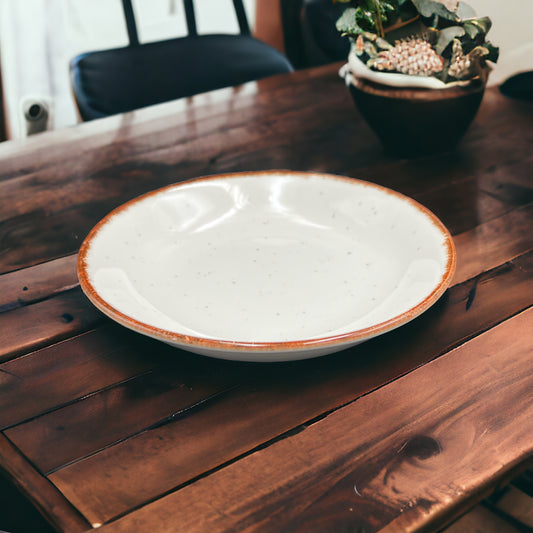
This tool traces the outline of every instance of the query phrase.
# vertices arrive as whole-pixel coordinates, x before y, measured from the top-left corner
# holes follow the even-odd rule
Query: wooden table
[[[328,531],[406,531],[439,529],[525,467],[533,452],[533,104],[504,98],[495,88],[487,91],[477,118],[456,152],[415,159],[395,159],[384,154],[376,138],[359,116],[337,72],[339,64],[303,71],[144,110],[0,145],[0,467],[58,531],[74,533],[100,527],[103,532]],[[76,253],[89,230],[107,212],[136,195],[171,183],[206,174],[274,168],[324,171],[369,180],[410,195],[436,213],[453,233],[459,262],[452,286],[433,308],[406,326],[340,354],[294,363],[262,364],[228,362],[185,353],[122,328],[99,313],[81,292],[75,275]]]

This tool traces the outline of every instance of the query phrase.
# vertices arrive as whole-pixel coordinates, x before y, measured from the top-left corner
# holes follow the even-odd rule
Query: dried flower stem
[[[375,0],[375,4],[374,19],[377,33],[379,37],[384,38],[385,34],[383,26],[382,19],[381,4],[380,0]]]

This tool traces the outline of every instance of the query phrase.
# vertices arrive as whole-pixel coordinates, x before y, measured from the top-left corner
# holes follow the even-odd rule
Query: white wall
[[[508,77],[514,73],[522,71],[533,70],[533,0],[468,0],[469,4],[476,10],[478,16],[490,15],[493,25],[488,35],[489,40],[500,47],[500,57],[489,79],[489,84],[500,84]]]

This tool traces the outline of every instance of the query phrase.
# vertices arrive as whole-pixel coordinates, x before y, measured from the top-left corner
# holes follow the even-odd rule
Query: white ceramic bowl
[[[122,325],[185,350],[221,358],[250,361],[276,361],[302,359],[339,351],[405,324],[435,303],[452,280],[456,258],[452,238],[441,222],[419,203],[386,188],[351,178],[313,173],[274,171],[204,177],[150,192],[117,208],[96,225],[85,240],[79,254],[78,273],[82,289],[97,308]]]

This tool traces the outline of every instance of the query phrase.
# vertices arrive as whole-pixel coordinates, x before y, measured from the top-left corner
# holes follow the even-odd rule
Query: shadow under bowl
[[[386,151],[392,154],[405,157],[423,155],[453,150],[470,126],[479,108],[484,94],[485,83],[473,83],[466,87],[457,86],[444,89],[426,89],[390,87],[358,78],[349,88],[356,107],[380,140]]]

